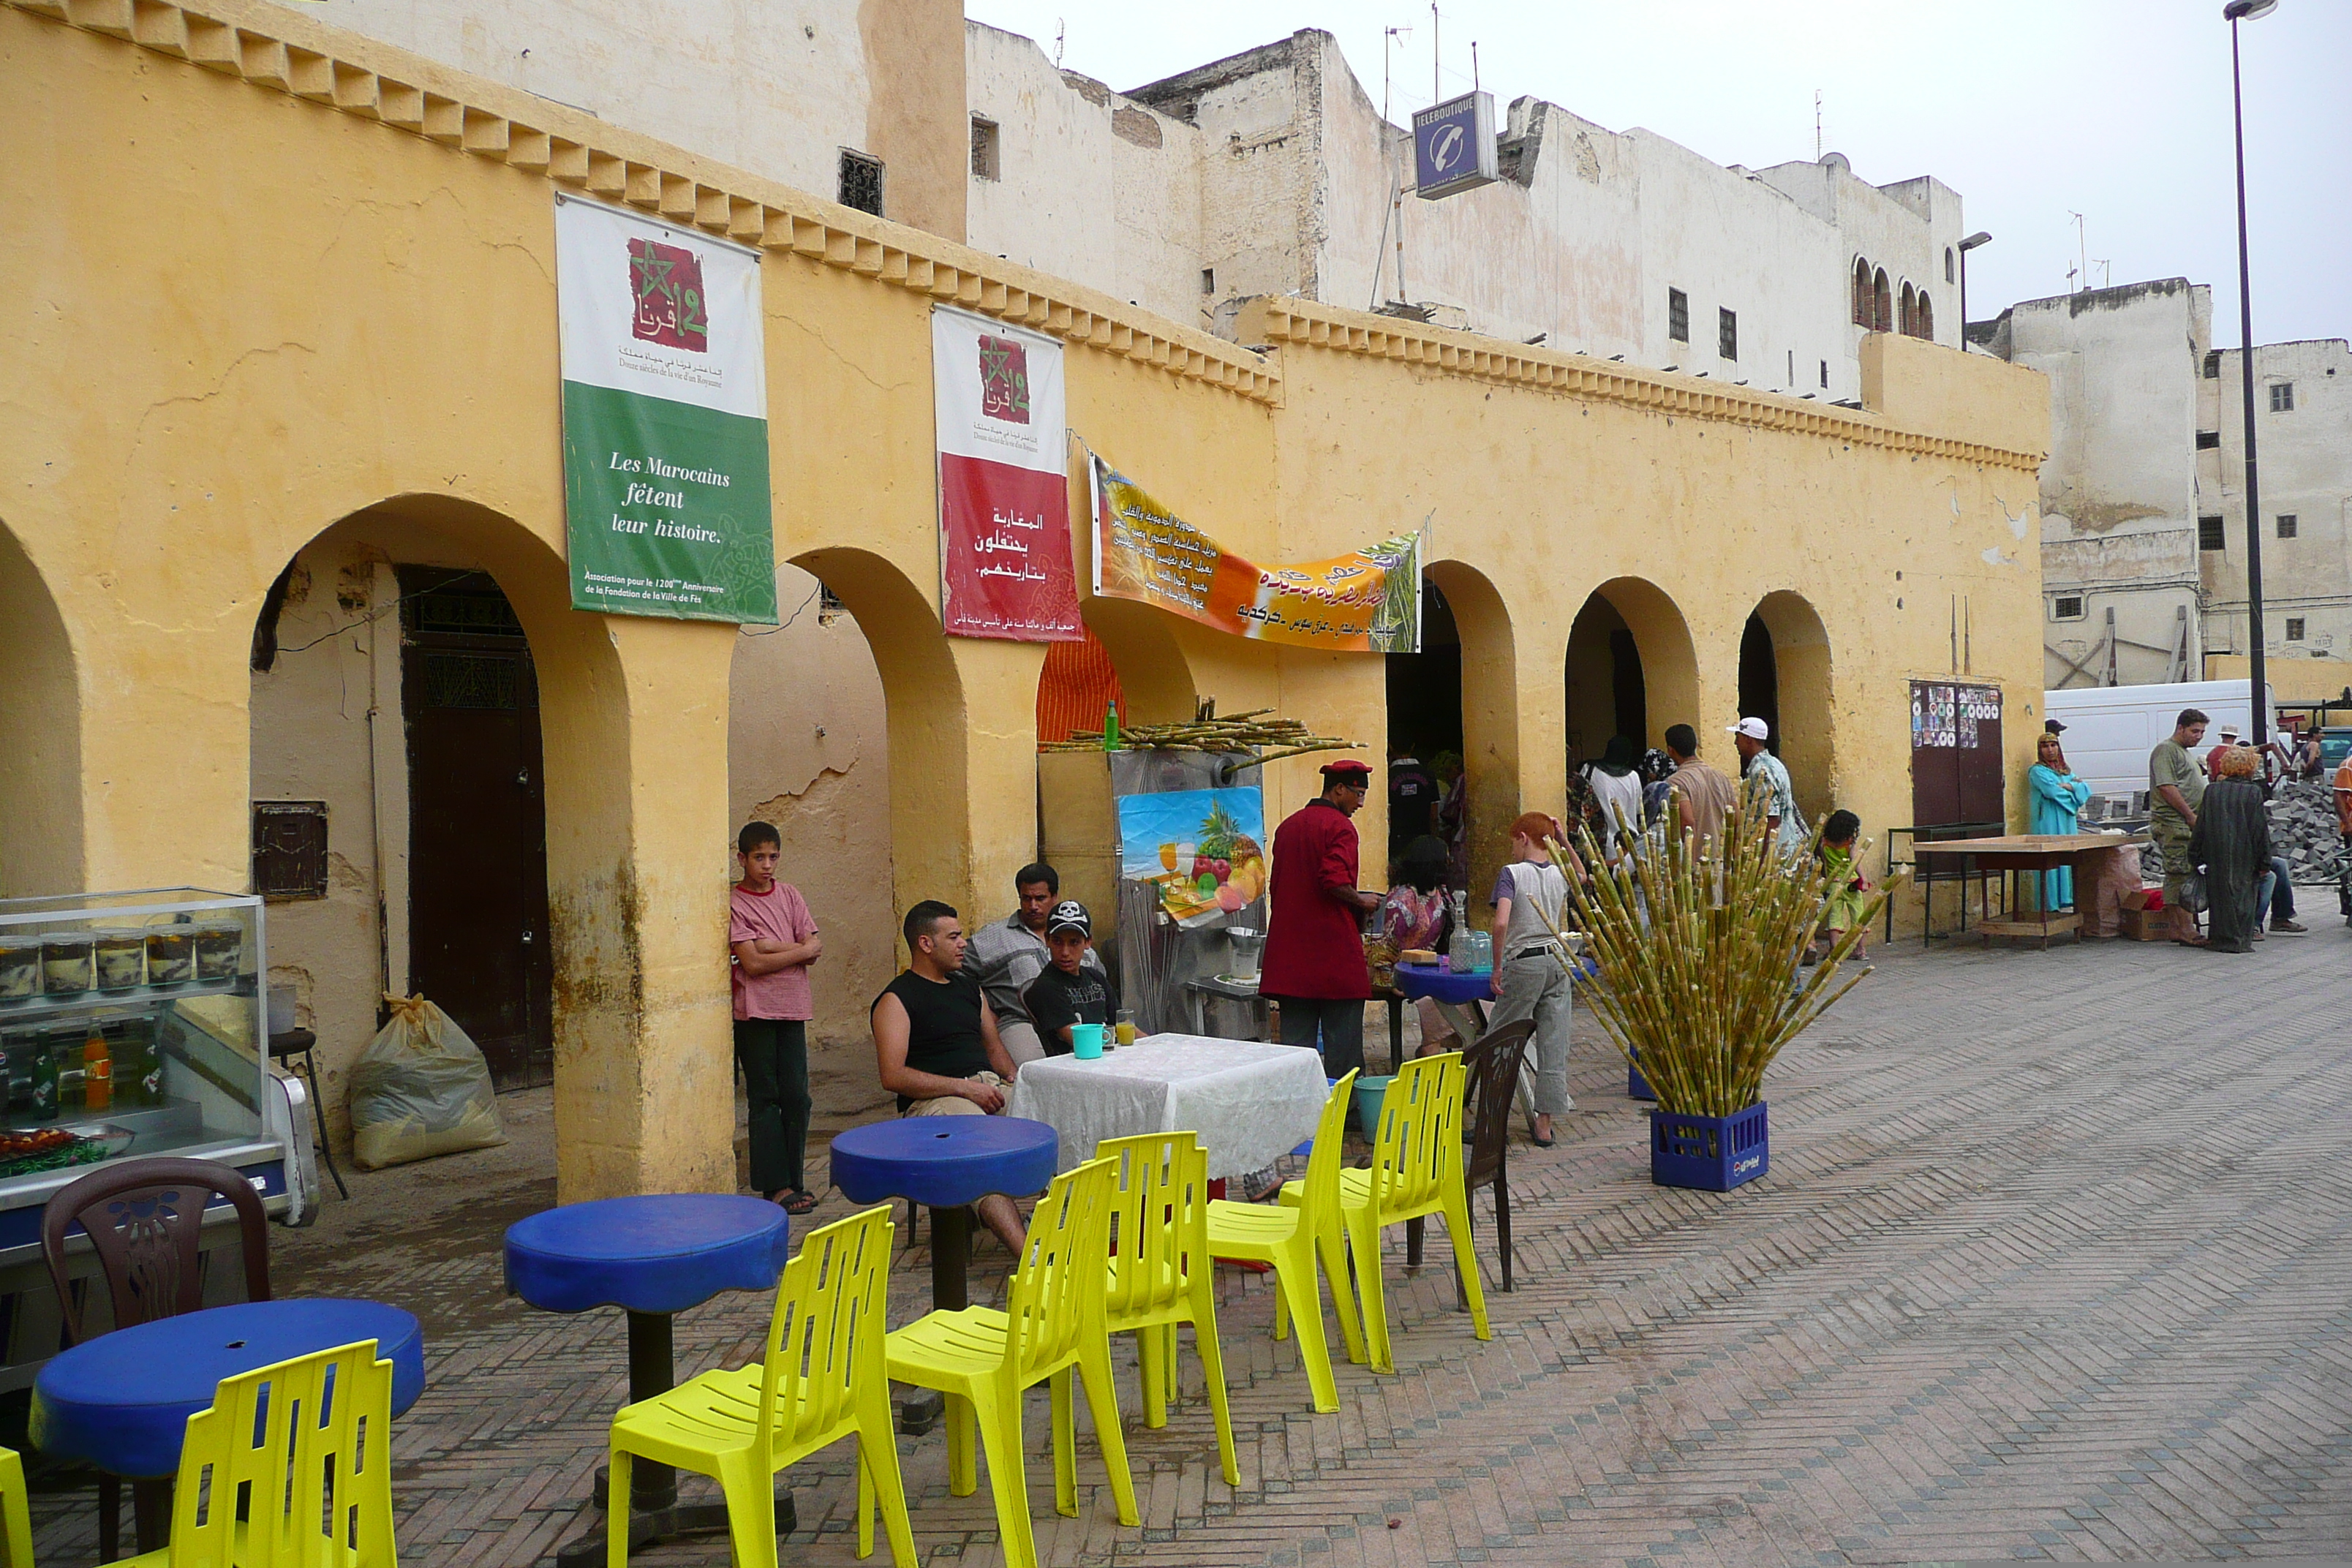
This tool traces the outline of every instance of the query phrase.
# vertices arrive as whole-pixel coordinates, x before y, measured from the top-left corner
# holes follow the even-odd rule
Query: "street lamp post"
[[[2254,342],[2252,324],[2242,81],[2240,76],[2238,23],[2263,16],[2274,9],[2278,0],[2228,0],[2222,14],[2231,26],[2242,325],[2242,374],[2246,519],[2250,692],[2253,744],[2259,747],[2268,743],[2269,718],[2266,706],[2266,642],[2263,617],[2254,373]]]
[[[1987,231],[1978,231],[1963,238],[1958,244],[1960,325],[1961,349],[1965,352],[1967,342],[1968,313],[1966,305],[1967,296],[1966,274],[1969,252],[1990,242],[1993,237]]]

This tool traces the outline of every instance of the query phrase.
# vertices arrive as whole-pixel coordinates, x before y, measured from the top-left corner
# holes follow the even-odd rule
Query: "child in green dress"
[[[1823,826],[1817,853],[1824,874],[1833,886],[1823,913],[1821,930],[1826,942],[1817,944],[1817,956],[1825,957],[1840,939],[1861,920],[1865,896],[1874,886],[1859,871],[1855,863],[1855,849],[1860,823],[1855,813],[1842,809],[1832,813]],[[1866,928],[1855,945],[1854,957],[1866,958]]]

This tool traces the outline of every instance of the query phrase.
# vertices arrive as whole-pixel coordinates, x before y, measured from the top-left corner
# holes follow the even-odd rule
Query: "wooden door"
[[[482,1049],[499,1090],[534,1087],[551,1082],[552,1052],[544,800],[535,672],[521,628],[504,597],[485,574],[404,568],[403,695],[410,778],[409,916],[412,989],[440,1005]]]
[[[2001,693],[1999,688],[1971,683],[1913,681],[1911,685],[1914,797],[1913,826],[1927,827],[1966,823],[1992,825],[1992,832],[2005,831],[2005,784],[2001,742]]]

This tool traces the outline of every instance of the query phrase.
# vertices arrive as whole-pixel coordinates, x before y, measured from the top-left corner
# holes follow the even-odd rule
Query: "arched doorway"
[[[1739,665],[1740,713],[1764,718],[1771,729],[1771,748],[1788,768],[1798,803],[1810,825],[1834,807],[1832,765],[1835,752],[1831,648],[1824,624],[1808,600],[1792,591],[1779,591],[1766,595],[1748,618],[1743,635]]]
[[[79,891],[85,885],[80,755],[80,704],[70,637],[39,571],[5,524],[0,524],[0,899]]]
[[[1627,577],[1606,582],[1589,595],[1570,628],[1565,668],[1567,714],[1565,743],[1570,767],[1601,756],[1612,736],[1622,733],[1643,748],[1663,744],[1664,730],[1675,723],[1698,721],[1696,658],[1689,630],[1677,606],[1663,590],[1644,579]]]
[[[871,1068],[864,1007],[896,972],[897,906],[891,880],[891,757],[884,683],[866,629],[835,590],[800,564],[777,568],[779,625],[740,627],[730,663],[728,723],[728,836],[709,845],[712,869],[733,875],[732,834],[751,820],[767,821],[778,829],[782,849],[778,876],[800,890],[824,937],[825,954],[811,972],[815,1015],[809,1030],[812,1076],[823,1088],[830,1052],[839,1051],[842,1069]]]
[[[1421,652],[1385,655],[1388,759],[1411,758],[1433,775],[1462,769],[1465,763],[1464,648],[1453,606],[1437,583],[1425,574],[1422,584],[1423,637]],[[1442,826],[1434,820],[1437,802],[1415,802],[1407,806],[1420,821],[1402,819],[1391,794],[1391,847],[1395,849],[1420,832]],[[1384,787],[1394,780],[1383,777]]]
[[[425,994],[479,1046],[500,1091],[547,1087],[554,1079],[554,940],[550,911],[541,668],[518,607],[463,530],[424,527],[402,502],[367,509],[323,531],[293,552],[265,596],[252,633],[249,711],[255,889],[269,898],[271,983],[293,992],[299,1019],[321,1039],[322,1097],[332,1118],[344,1104],[338,1079],[381,1020],[383,994]]]
[[[1433,769],[1440,752],[1458,752],[1465,784],[1454,859],[1454,877],[1472,890],[1490,885],[1507,851],[1501,830],[1524,807],[1526,773],[1521,748],[1517,637],[1508,605],[1486,573],[1462,561],[1438,561],[1425,566],[1423,653],[1389,656],[1391,752],[1401,744]]]

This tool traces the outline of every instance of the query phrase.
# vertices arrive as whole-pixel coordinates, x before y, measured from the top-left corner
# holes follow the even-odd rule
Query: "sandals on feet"
[[[819,1201],[815,1195],[803,1189],[796,1189],[780,1196],[777,1201],[787,1215],[796,1216],[804,1215],[814,1211]]]

